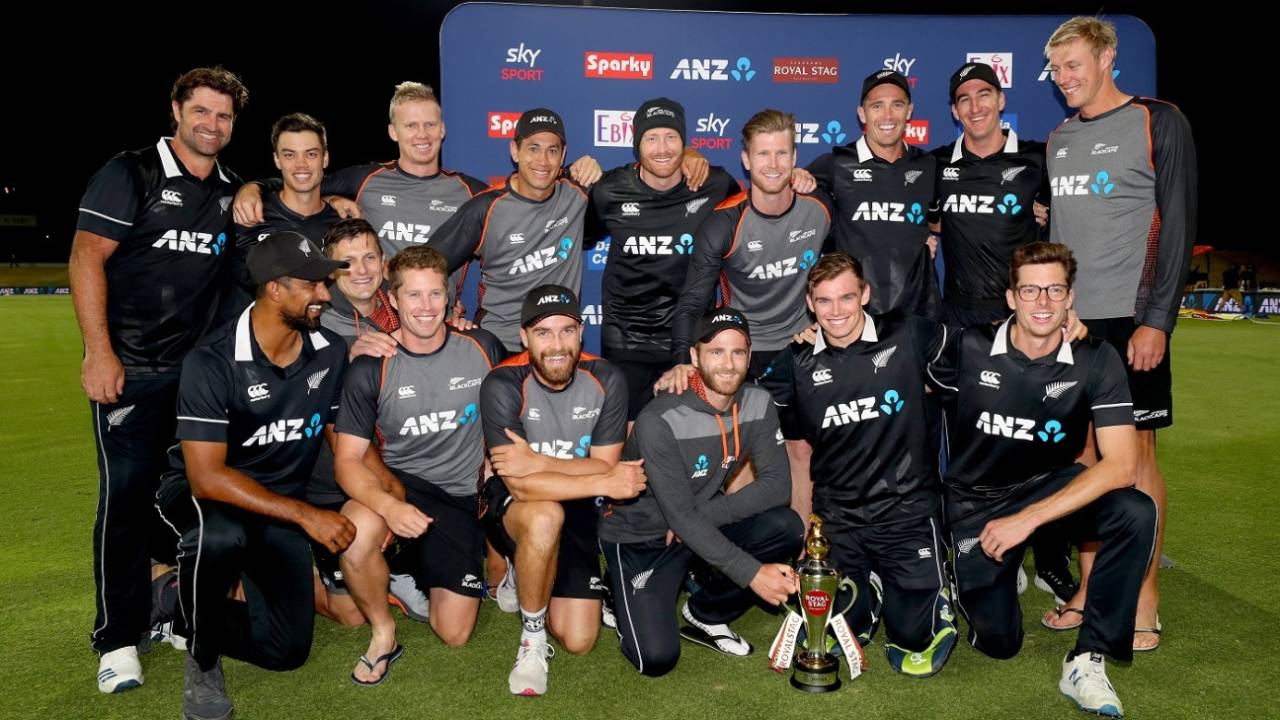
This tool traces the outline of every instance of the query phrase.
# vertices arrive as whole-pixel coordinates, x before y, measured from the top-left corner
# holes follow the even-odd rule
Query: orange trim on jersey
[[[829,226],[832,222],[832,216],[826,205],[817,199],[810,195],[808,195],[797,193],[796,196],[799,199],[804,199],[815,203],[822,209],[827,219]]]
[[[495,183],[488,186],[483,192],[486,192],[494,190],[505,190],[509,180],[514,174],[514,173],[504,178],[503,182],[499,183]]]
[[[731,305],[732,300],[731,293],[732,293],[727,273],[721,269],[719,282],[721,293],[721,304],[717,307],[725,307]]]
[[[385,165],[381,165],[369,173],[361,183],[353,200],[358,204],[367,185],[371,180],[375,176],[390,169],[391,165],[390,163]]]
[[[718,210],[732,208],[748,200],[748,194],[744,191],[728,197],[719,203],[713,210]]]
[[[525,351],[511,356],[499,363],[496,367],[514,367],[527,366],[530,364],[528,351]]]
[[[574,182],[561,178],[556,182],[565,184],[578,192],[584,199],[589,201],[589,197],[586,191]]]
[[[1152,137],[1151,122],[1151,113],[1149,108],[1141,104],[1137,105],[1145,112],[1145,122],[1146,138],[1148,146],[1148,161],[1150,169],[1155,170],[1154,155],[1154,146]]]
[[[496,197],[486,210],[485,217],[479,241],[472,254],[479,256],[486,240],[488,225],[494,208],[500,200],[507,196],[508,193],[504,192]]]
[[[723,256],[722,259],[727,259],[736,251],[742,223],[747,216],[747,212],[742,212],[735,224],[730,247]]]
[[[483,347],[473,338],[460,332],[451,332],[451,334],[464,339],[473,344],[479,351],[486,365],[488,370],[492,369],[493,365]]]
[[[472,198],[478,193],[473,192],[470,186],[461,176],[459,172],[441,169],[441,174],[456,180],[462,185],[464,190],[467,192],[469,197]]]

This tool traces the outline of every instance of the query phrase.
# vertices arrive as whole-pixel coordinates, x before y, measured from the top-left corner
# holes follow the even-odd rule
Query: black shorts
[[[397,540],[395,544],[397,568],[413,576],[418,587],[425,592],[431,588],[441,588],[464,596],[480,598],[484,587],[485,531],[478,517],[477,495],[452,496],[436,486],[396,471],[405,487],[406,501],[433,519],[427,531],[417,538]]]
[[[600,499],[592,498],[561,502],[565,516],[561,534],[555,581],[552,590],[552,597],[587,599],[602,599],[604,587],[601,577],[598,537],[598,523]],[[486,536],[497,551],[509,559],[515,556],[516,543],[507,532],[504,523],[505,514],[514,500],[502,479],[495,475],[488,479],[482,492],[482,522]]]
[[[776,408],[783,437],[787,440],[805,440],[794,406],[781,406]],[[781,351],[752,351],[746,382],[755,383],[764,375]]]
[[[322,583],[330,594],[347,595],[348,591],[339,564],[338,556],[329,551],[327,547],[313,540],[309,538],[314,562]],[[335,503],[312,503],[318,509],[335,512],[340,512],[346,501]]]
[[[1171,334],[1161,362],[1150,371],[1134,371],[1127,360],[1128,342],[1138,327],[1132,317],[1084,320],[1091,336],[1103,339],[1116,349],[1126,366],[1129,387],[1132,398],[1135,425],[1138,430],[1154,430],[1171,426],[1173,421],[1171,362]]]
[[[938,596],[945,586],[943,566],[945,547],[942,542],[938,521],[931,516],[892,524],[862,527],[827,524],[823,527],[831,543],[831,562],[843,575],[852,579],[858,587],[858,598],[847,616],[856,635],[870,634],[877,621],[874,599],[868,576],[873,571],[880,577],[884,595],[881,609],[889,642],[911,650],[923,650],[951,618],[940,617]],[[842,597],[837,599],[841,610],[848,600]]]
[[[654,397],[653,386],[662,375],[673,366],[670,361],[660,361],[636,359],[633,354],[625,353],[620,356],[607,347],[602,347],[602,355],[607,361],[621,372],[625,379],[628,392],[628,422],[634,422],[642,408]]]

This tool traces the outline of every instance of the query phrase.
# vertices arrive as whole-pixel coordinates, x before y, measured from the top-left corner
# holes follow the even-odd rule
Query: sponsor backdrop
[[[568,159],[591,153],[607,169],[634,161],[630,116],[644,99],[667,95],[686,106],[688,143],[744,182],[740,158],[742,125],[754,112],[770,106],[795,114],[798,161],[803,166],[833,146],[855,141],[861,134],[856,108],[863,78],[886,67],[903,73],[913,86],[914,113],[906,141],[928,148],[953,142],[960,132],[949,111],[948,77],[965,61],[977,60],[993,65],[1008,95],[1004,121],[1023,137],[1042,140],[1069,113],[1049,78],[1042,52],[1046,39],[1067,16],[998,16],[790,15],[475,4],[462,5],[448,15],[441,27],[442,94],[448,131],[445,164],[494,182],[513,170],[507,149],[517,118],[524,109],[545,105],[561,114],[567,127]],[[1148,27],[1136,18],[1118,15],[1120,84],[1128,93],[1155,94],[1155,41]],[[587,248],[583,286],[588,349],[598,349],[600,279],[608,249],[608,238]],[[464,297],[473,309],[478,272],[472,271]]]

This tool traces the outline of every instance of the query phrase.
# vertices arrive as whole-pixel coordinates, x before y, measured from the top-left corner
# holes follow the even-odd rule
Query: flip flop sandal
[[[392,664],[404,654],[404,647],[398,643],[393,650],[379,657],[376,661],[370,662],[368,658],[363,655],[359,658],[359,662],[367,667],[372,671],[380,664],[385,662],[386,666],[382,675],[375,680],[371,681],[363,681],[357,678],[354,671],[351,676],[351,680],[357,685],[369,687],[380,685],[389,675]]]
[[[1044,627],[1054,631],[1069,631],[1080,627],[1083,623],[1083,618],[1084,614],[1082,609],[1072,607],[1060,606],[1052,610],[1060,620],[1065,615],[1069,613],[1074,613],[1079,615],[1080,619],[1072,624],[1068,625],[1056,625],[1052,624],[1044,617],[1041,618],[1041,622]]]
[[[1157,640],[1155,644],[1148,647],[1141,647],[1134,645],[1132,649],[1136,652],[1148,652],[1156,650],[1160,645],[1160,641],[1162,633],[1162,625],[1157,614],[1155,625],[1156,626],[1152,627],[1134,628],[1135,635],[1139,633],[1146,633],[1155,635]]]

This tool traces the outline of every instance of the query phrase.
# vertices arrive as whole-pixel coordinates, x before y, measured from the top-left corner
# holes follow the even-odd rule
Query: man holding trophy
[[[697,373],[690,380],[690,393],[658,395],[641,411],[624,452],[624,460],[643,459],[649,489],[635,499],[606,505],[599,528],[600,543],[608,564],[622,653],[643,674],[656,677],[671,671],[680,656],[680,635],[730,656],[748,655],[753,647],[727,626],[749,608],[758,597],[775,606],[799,589],[796,570],[788,563],[798,556],[803,540],[803,522],[788,506],[791,495],[790,471],[775,408],[764,390],[743,384],[750,360],[750,337],[746,318],[734,308],[719,308],[704,314],[697,323],[690,355]],[[676,600],[689,568],[695,568],[699,587],[680,609],[686,626],[677,633]],[[722,490],[748,456],[755,466],[755,480],[731,495]]]
[[[813,344],[795,343],[782,351],[758,383],[770,391],[777,405],[792,408],[802,434],[812,444],[813,510],[824,520],[833,568],[858,587],[850,609],[839,612],[862,644],[869,642],[883,613],[886,655],[893,670],[915,677],[929,677],[943,668],[955,643],[956,629],[943,575],[944,550],[938,525],[940,478],[930,447],[925,408],[925,369],[944,343],[947,329],[934,321],[892,313],[874,316],[863,311],[873,291],[864,278],[860,261],[840,251],[823,256],[807,274],[807,303],[820,327]],[[837,609],[849,602],[847,591],[834,598]],[[879,575],[881,587],[873,587],[871,574]]]

